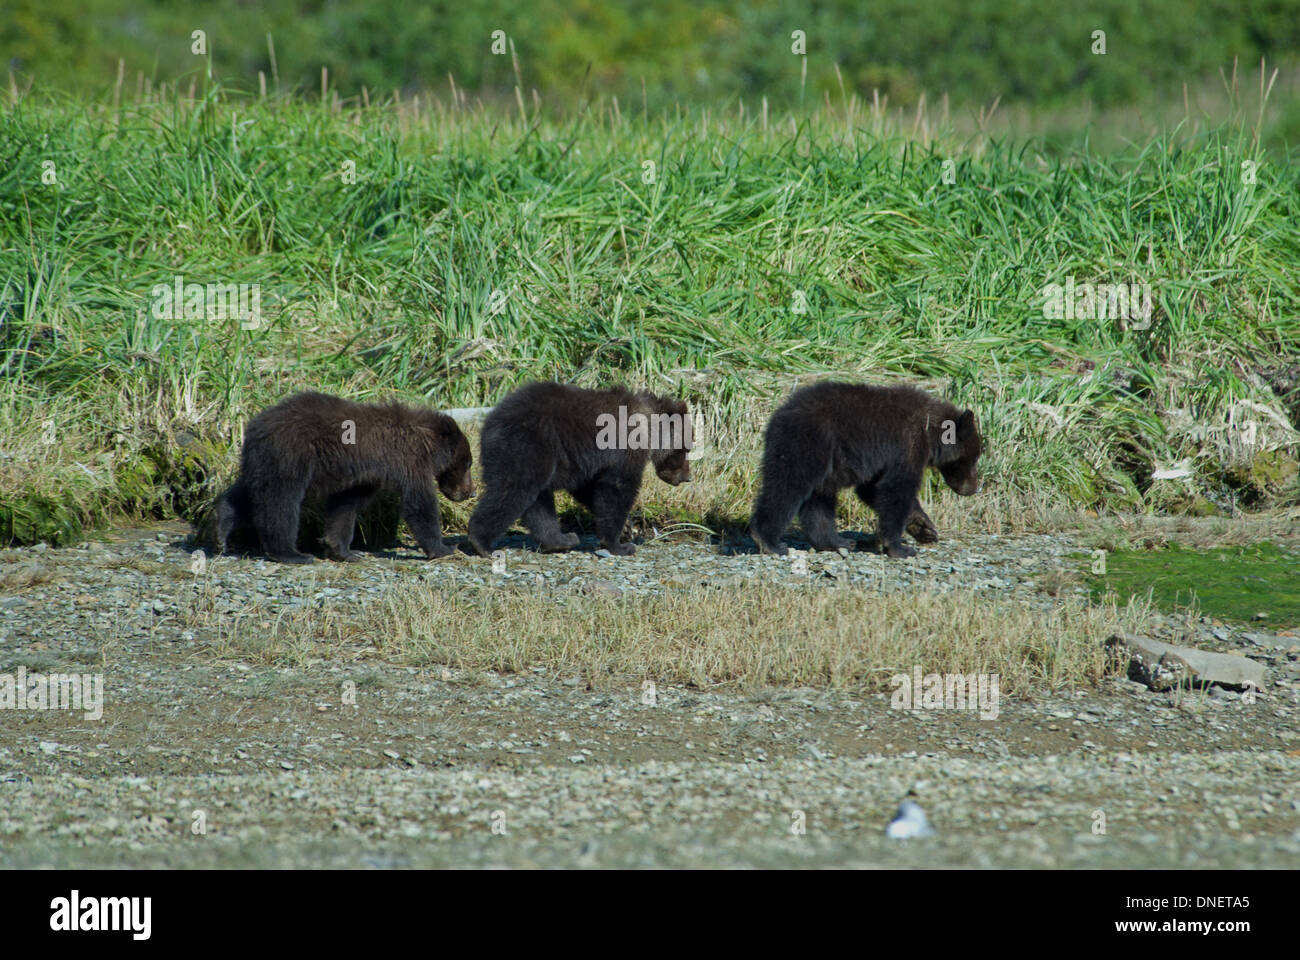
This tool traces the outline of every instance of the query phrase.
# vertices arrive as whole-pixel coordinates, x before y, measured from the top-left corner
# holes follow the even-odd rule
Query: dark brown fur
[[[541,381],[523,386],[502,400],[485,419],[480,443],[485,490],[469,522],[469,544],[484,556],[515,519],[521,517],[544,552],[566,551],[578,545],[578,536],[561,531],[553,500],[554,490],[566,490],[594,514],[596,532],[602,546],[618,556],[634,553],[633,544],[620,542],[627,518],[638,495],[647,461],[652,462],[660,478],[674,485],[691,479],[685,449],[600,449],[597,444],[599,415],[618,416],[620,405],[631,415],[677,414],[686,419],[687,408],[683,401],[620,389],[592,390]]]
[[[912,387],[880,387],[824,381],[795,391],[773,415],[766,430],[762,486],[753,510],[751,532],[762,551],[784,555],[788,550],[780,541],[797,512],[805,535],[815,549],[833,551],[853,544],[837,535],[835,513],[838,491],[849,486],[878,514],[880,541],[890,557],[913,557],[916,551],[900,542],[905,528],[920,543],[937,541],[936,529],[915,498],[926,467],[937,468],[949,486],[960,495],[971,495],[978,490],[977,462],[983,447],[974,415]]]
[[[322,540],[332,555],[343,560],[358,559],[351,549],[357,512],[383,489],[401,492],[402,514],[418,543],[430,559],[453,552],[442,541],[436,484],[449,499],[457,502],[474,494],[470,474],[472,456],[467,439],[452,418],[435,410],[392,404],[363,404],[316,392],[298,393],[255,416],[245,428],[239,480],[219,498],[217,509],[217,548],[223,551],[236,524],[255,527],[267,556],[285,563],[311,563],[313,558],[297,550],[300,511],[305,496],[319,498],[324,506],[325,526]],[[354,423],[355,443],[344,443],[344,421]]]

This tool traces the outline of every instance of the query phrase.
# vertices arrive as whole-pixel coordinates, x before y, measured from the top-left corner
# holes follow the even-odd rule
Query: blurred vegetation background
[[[652,0],[626,4],[603,0],[480,0],[474,2],[222,0],[197,6],[172,0],[6,0],[0,23],[0,62],[17,75],[72,92],[96,91],[115,82],[120,58],[131,82],[141,73],[156,85],[207,69],[207,60],[191,52],[193,30],[206,30],[212,74],[226,84],[255,84],[258,70],[286,86],[318,91],[322,66],[342,96],[447,88],[449,73],[459,86],[482,95],[512,98],[516,79],[513,57],[490,52],[491,33],[502,29],[515,48],[524,91],[536,86],[552,103],[579,100],[595,91],[641,104],[643,87],[649,107],[766,95],[775,107],[841,93],[841,84],[860,93],[877,89],[900,106],[915,104],[923,92],[950,95],[955,102],[1028,101],[1051,107],[1079,96],[1101,107],[1128,104],[1156,96],[1179,96],[1183,84],[1214,77],[1236,57],[1253,70],[1261,57],[1282,65],[1300,58],[1300,4],[1295,0],[1094,0],[1082,5],[1021,0],[835,0],[734,4],[705,0]],[[791,50],[794,30],[806,33],[808,68]],[[1107,32],[1106,57],[1091,54],[1096,29]]]

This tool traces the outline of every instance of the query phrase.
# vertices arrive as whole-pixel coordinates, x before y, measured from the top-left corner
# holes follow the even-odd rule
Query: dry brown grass
[[[924,672],[999,674],[1002,692],[1013,695],[1096,683],[1106,672],[1102,641],[1118,629],[1140,630],[1148,611],[1138,605],[1124,610],[1068,599],[1050,608],[993,600],[971,593],[895,593],[801,586],[707,587],[614,599],[571,592],[544,595],[507,588],[474,588],[453,593],[421,583],[398,588],[368,613],[317,610],[274,616],[251,609],[235,622],[198,614],[193,621],[216,628],[221,653],[269,663],[302,662],[318,657],[353,659],[369,655],[412,665],[444,665],[467,671],[521,672],[538,666],[567,677],[576,673],[593,686],[649,679],[704,688],[732,686],[750,691],[769,686],[801,686],[861,691],[889,689],[889,677],[920,665]]]

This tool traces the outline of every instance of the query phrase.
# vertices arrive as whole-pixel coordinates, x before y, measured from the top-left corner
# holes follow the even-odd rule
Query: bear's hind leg
[[[324,507],[325,515],[322,540],[330,554],[339,560],[347,562],[359,560],[361,556],[349,548],[355,534],[355,523],[358,512],[363,510],[376,491],[371,485],[351,488],[327,497]]]
[[[553,494],[550,490],[539,493],[534,503],[527,508],[522,515],[523,521],[539,544],[543,553],[567,551],[579,545],[580,540],[576,534],[562,532],[555,509]]]
[[[498,484],[488,487],[480,498],[469,522],[468,538],[471,546],[480,556],[489,556],[493,544],[524,511],[535,501],[538,495],[538,489],[507,486]]]
[[[838,536],[836,525],[836,493],[820,490],[811,494],[800,509],[800,521],[805,535],[814,549],[833,552],[843,548],[851,549],[854,545],[850,540]]]
[[[789,550],[781,541],[783,536],[822,478],[816,469],[791,458],[778,464],[773,457],[765,457],[762,486],[754,506],[751,519],[751,534],[762,552],[785,556]],[[834,510],[832,505],[832,528]]]

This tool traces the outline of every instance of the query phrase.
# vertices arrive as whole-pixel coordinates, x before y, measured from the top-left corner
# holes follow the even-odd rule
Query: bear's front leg
[[[439,507],[436,490],[430,485],[426,487],[404,490],[402,496],[402,513],[417,542],[429,560],[450,555],[454,550],[442,541]]]
[[[216,542],[218,555],[227,553],[229,538],[234,529],[252,524],[252,509],[247,488],[240,478],[218,500],[216,508]]]
[[[298,551],[296,545],[302,499],[306,493],[306,484],[290,485],[287,481],[279,482],[272,480],[263,484],[263,488],[255,491],[252,495],[254,525],[257,530],[264,550],[269,557],[281,563],[298,564],[310,564],[315,561],[311,556]]]
[[[939,541],[937,529],[931,519],[922,508],[918,499],[914,498],[905,529],[917,542],[927,544]]]
[[[592,506],[597,536],[602,546],[615,556],[628,556],[635,553],[635,545],[620,540],[639,491],[639,478],[616,476],[597,482],[592,488]]]
[[[920,483],[920,476],[904,473],[888,474],[876,483],[872,504],[878,516],[880,540],[886,555],[892,558],[908,558],[916,556],[916,550],[903,544],[901,538],[911,514],[912,506],[916,501],[915,495]]]
[[[814,550],[832,552],[842,549],[851,549],[855,546],[852,541],[838,536],[835,517],[836,501],[836,492],[814,491],[800,508],[800,519],[803,530]]]

